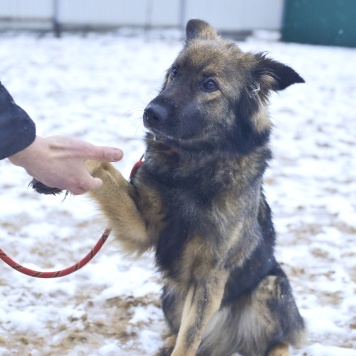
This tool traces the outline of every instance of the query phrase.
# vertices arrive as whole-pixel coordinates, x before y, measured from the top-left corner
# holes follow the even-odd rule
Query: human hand
[[[86,169],[85,165],[85,161],[90,159],[105,162],[114,162],[122,159],[123,153],[120,149],[103,146],[96,146],[87,142],[72,138],[63,136],[53,136],[45,138],[37,136],[34,142],[24,150],[13,155],[8,159],[14,164],[23,167],[30,175],[42,183],[49,187],[58,188],[62,190],[67,190],[74,194],[82,194],[101,185],[102,181],[98,178],[93,178]]]

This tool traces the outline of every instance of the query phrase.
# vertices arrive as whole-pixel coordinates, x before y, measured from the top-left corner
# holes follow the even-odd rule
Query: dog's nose
[[[168,113],[166,109],[161,105],[153,103],[150,103],[146,108],[144,111],[143,116],[144,124],[150,126],[155,126],[159,125],[163,123],[167,120],[168,116]]]

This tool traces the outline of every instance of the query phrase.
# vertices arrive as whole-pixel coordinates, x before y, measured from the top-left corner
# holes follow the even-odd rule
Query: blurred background
[[[279,31],[283,40],[293,42],[356,47],[356,0],[348,0],[217,0],[134,0],[128,1],[120,0],[0,0],[0,29],[4,30],[13,29],[29,29],[45,31],[54,31],[58,38],[65,30],[108,30],[123,27],[133,27],[146,29],[155,28],[178,28],[183,29],[187,20],[191,18],[201,18],[213,24],[224,35],[229,34],[237,39],[241,39],[249,35],[252,31],[260,29]]]
[[[0,79],[16,101],[36,122],[38,134],[42,136],[59,135],[71,136],[99,145],[118,146],[124,150],[126,157],[115,165],[126,178],[144,151],[142,113],[147,104],[156,96],[166,72],[181,49],[185,23],[190,18],[205,19],[224,36],[229,35],[244,52],[268,52],[269,56],[295,69],[307,83],[294,86],[270,96],[270,112],[274,125],[271,143],[275,157],[265,175],[265,194],[274,213],[274,223],[279,236],[275,255],[289,277],[297,303],[309,329],[307,341],[302,349],[291,349],[290,356],[356,356],[356,70],[356,45],[356,0],[24,0],[0,0]],[[22,275],[0,263],[0,356],[26,355],[39,356],[153,356],[161,345],[165,329],[160,303],[161,280],[154,266],[154,256],[146,253],[135,262],[123,255],[112,238],[86,267],[63,279],[37,280]],[[75,263],[92,248],[106,226],[100,219],[96,208],[86,197],[40,196],[27,187],[31,179],[25,171],[2,159],[0,166],[0,247],[20,264],[39,270],[59,270]]]

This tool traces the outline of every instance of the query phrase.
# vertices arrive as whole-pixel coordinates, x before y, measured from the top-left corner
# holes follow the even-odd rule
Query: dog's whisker
[[[142,107],[138,108],[132,108],[128,110],[121,115],[119,119],[122,119],[130,117],[134,114],[140,111],[143,112],[144,110],[144,108],[140,108]]]

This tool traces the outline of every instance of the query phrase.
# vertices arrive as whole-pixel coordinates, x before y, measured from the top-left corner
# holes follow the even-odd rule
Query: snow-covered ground
[[[307,344],[300,350],[292,350],[292,355],[319,356],[356,356],[356,299],[355,292],[356,270],[356,109],[356,49],[349,49],[280,43],[262,33],[238,44],[245,50],[270,52],[270,56],[291,66],[305,78],[306,84],[293,86],[271,97],[271,112],[275,125],[273,140],[275,158],[266,176],[266,190],[279,236],[277,256],[290,278],[297,302],[309,328]],[[181,48],[181,42],[174,33],[162,38],[157,33],[132,35],[120,33],[79,35],[65,34],[60,40],[49,36],[39,37],[33,34],[2,34],[0,38],[0,79],[18,102],[36,122],[39,134],[45,136],[63,134],[80,138],[96,144],[119,146],[125,151],[125,158],[116,165],[126,176],[144,151],[142,140],[144,130],[141,121],[143,108],[156,94],[161,85],[165,71]],[[159,305],[160,283],[149,253],[135,262],[122,255],[117,244],[111,238],[91,263],[75,274],[60,279],[48,280],[34,279],[20,274],[0,261],[0,355],[131,355],[153,355],[160,345],[165,326]],[[38,196],[27,187],[30,179],[23,170],[5,160],[0,162],[0,247],[21,264],[40,270],[56,270],[74,264],[90,250],[100,236],[105,227],[93,205],[85,196],[63,197]]]

